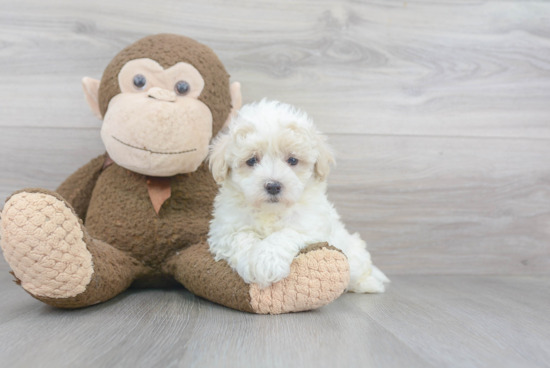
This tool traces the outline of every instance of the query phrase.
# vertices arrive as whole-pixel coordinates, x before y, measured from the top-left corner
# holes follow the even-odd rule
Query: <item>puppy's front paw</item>
[[[276,314],[301,311],[314,309],[330,303],[341,295],[349,284],[350,266],[345,255],[340,251],[330,246],[326,243],[320,243],[309,246],[293,260],[289,276],[267,288],[260,289],[258,285],[254,284],[250,285],[251,306],[256,313],[267,314]]]
[[[251,283],[256,283],[262,288],[264,288],[287,277],[290,272],[290,267],[291,261],[289,261],[269,252],[262,252],[251,259],[249,265],[250,279]]]

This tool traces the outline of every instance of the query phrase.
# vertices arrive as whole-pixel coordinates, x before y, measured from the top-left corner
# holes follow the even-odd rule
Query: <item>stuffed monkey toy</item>
[[[211,140],[241,105],[240,84],[229,84],[229,76],[223,65],[210,48],[186,37],[168,34],[161,34],[144,38],[122,50],[108,65],[100,81],[89,78],[83,78],[85,97],[93,113],[103,121],[101,135],[107,152],[82,167],[62,183],[56,191],[34,188],[17,191],[8,198],[2,211],[1,246],[18,284],[33,297],[47,304],[62,308],[81,308],[109,300],[129,287],[169,287],[180,283],[194,294],[231,308],[252,313],[275,314],[313,309],[330,303],[345,291],[349,278],[349,265],[343,253],[325,243],[310,246],[294,258],[288,278],[263,289],[254,284],[247,284],[223,261],[215,262],[206,241],[217,186],[205,162]]]

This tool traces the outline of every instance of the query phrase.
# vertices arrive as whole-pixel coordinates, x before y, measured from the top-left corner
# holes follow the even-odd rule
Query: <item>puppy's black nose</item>
[[[270,182],[265,185],[266,190],[269,194],[274,195],[280,193],[281,189],[281,183],[277,182]]]

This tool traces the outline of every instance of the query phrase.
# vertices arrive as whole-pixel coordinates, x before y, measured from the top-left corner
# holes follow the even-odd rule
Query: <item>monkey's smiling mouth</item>
[[[191,152],[196,151],[196,149],[174,152],[163,152],[153,151],[148,149],[135,146],[129,144],[122,141],[114,136],[112,136],[112,138],[121,143],[129,147],[140,150],[152,153],[153,154],[161,154],[170,155],[187,153]]]

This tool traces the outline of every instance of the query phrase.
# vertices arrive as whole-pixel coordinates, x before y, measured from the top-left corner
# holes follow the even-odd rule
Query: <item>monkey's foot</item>
[[[94,273],[92,265],[92,255],[87,249],[86,243],[89,238],[81,222],[70,206],[56,193],[39,189],[29,189],[24,191],[16,192],[7,200],[2,213],[1,232],[1,245],[4,255],[14,274],[25,290],[36,297],[63,298],[73,297],[85,291]]]
[[[329,304],[343,294],[348,286],[350,274],[349,264],[346,257],[342,252],[326,243],[320,243],[309,246],[296,257],[291,266],[289,277],[261,290],[257,284],[250,284],[251,305],[254,312],[261,314],[277,314],[310,310]]]

